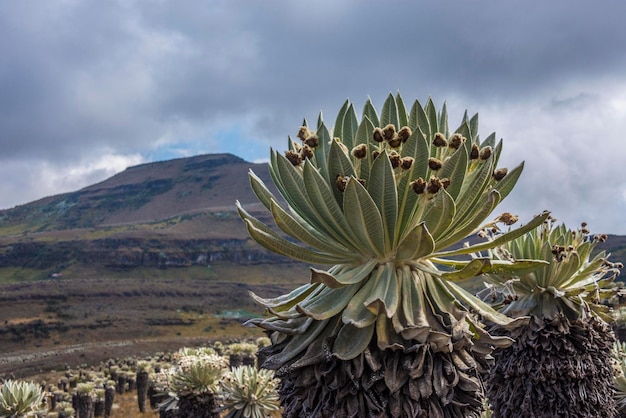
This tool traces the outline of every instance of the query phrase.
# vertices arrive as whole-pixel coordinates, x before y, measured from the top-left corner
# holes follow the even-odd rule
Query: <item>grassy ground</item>
[[[147,354],[174,349],[195,342],[262,336],[259,330],[241,326],[246,319],[263,314],[262,308],[256,305],[249,296],[250,290],[266,298],[282,294],[307,281],[308,273],[304,266],[295,264],[246,266],[223,264],[206,268],[196,267],[176,270],[140,269],[130,272],[110,272],[99,278],[85,278],[80,270],[70,270],[60,279],[30,280],[25,282],[0,284],[0,369],[0,375],[28,376],[42,371],[84,364],[95,364],[108,358]]]

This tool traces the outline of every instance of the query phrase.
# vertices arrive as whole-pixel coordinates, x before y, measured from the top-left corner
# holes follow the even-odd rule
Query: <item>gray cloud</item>
[[[620,135],[626,114],[626,33],[621,22],[626,6],[616,0],[593,4],[580,0],[543,2],[485,1],[448,3],[434,2],[320,1],[316,2],[198,1],[24,1],[4,4],[0,12],[0,176],[0,207],[7,207],[49,194],[80,187],[120,169],[124,162],[133,163],[201,152],[233,152],[251,161],[266,157],[268,146],[283,148],[287,134],[294,134],[303,116],[313,120],[321,108],[329,122],[347,96],[360,109],[368,94],[379,107],[388,93],[399,89],[407,101],[432,95],[439,105],[447,99],[453,125],[459,121],[465,108],[481,114],[482,136],[495,129],[506,141],[502,160],[526,159],[526,172],[509,201],[528,213],[554,207],[556,216],[574,223],[579,216],[608,232],[626,233],[626,223],[619,218],[626,203],[626,186],[620,171],[624,148]]]

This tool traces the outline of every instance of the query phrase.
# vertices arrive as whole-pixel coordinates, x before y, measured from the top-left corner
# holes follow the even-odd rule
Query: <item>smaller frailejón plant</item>
[[[585,224],[577,230],[571,230],[562,225],[556,227],[551,219],[538,228],[517,239],[507,243],[492,253],[500,259],[529,258],[543,260],[548,264],[538,269],[515,277],[504,276],[492,277],[492,284],[485,293],[486,299],[501,304],[501,312],[514,317],[526,315],[531,317],[529,324],[512,332],[502,332],[516,339],[511,347],[494,351],[495,363],[486,382],[488,398],[495,417],[613,417],[616,412],[613,394],[614,371],[611,358],[614,335],[608,323],[612,318],[609,308],[600,302],[611,298],[618,289],[610,285],[622,266],[609,262],[604,252],[593,252],[598,241],[606,239],[604,235],[590,236]]]
[[[224,396],[224,407],[228,412],[225,418],[255,418],[280,417],[280,407],[278,395],[276,390],[278,385],[278,379],[274,379],[274,371],[264,369],[258,370],[249,365],[244,365],[232,369],[225,377],[222,384],[222,389]]]
[[[177,364],[173,368],[162,373],[163,380],[161,384],[168,392],[169,398],[159,405],[160,411],[176,411],[176,416],[180,418],[216,418],[220,417],[217,395],[223,377],[227,370],[228,364],[224,358],[215,354],[209,349],[193,349],[183,348],[174,356]]]
[[[0,417],[19,417],[26,416],[37,411],[42,407],[42,403],[44,398],[44,394],[40,386],[34,383],[30,382],[8,380],[0,385]]]
[[[495,346],[507,346],[511,339],[493,337],[480,326],[474,313],[507,327],[519,322],[498,313],[460,287],[457,282],[491,270],[508,274],[537,266],[537,262],[461,257],[494,247],[536,228],[548,215],[542,214],[521,228],[500,235],[496,240],[468,247],[459,246],[465,238],[487,226],[493,228],[512,219],[510,214],[486,221],[500,201],[509,194],[522,171],[522,165],[510,170],[497,167],[502,145],[493,134],[481,141],[478,135],[478,118],[465,116],[456,132],[449,132],[446,108],[437,111],[431,99],[423,107],[417,100],[408,112],[400,95],[387,97],[380,116],[368,100],[359,119],[349,100],[341,108],[331,134],[320,115],[314,130],[305,123],[285,154],[271,150],[270,174],[283,199],[275,197],[254,173],[250,174],[252,188],[281,231],[304,245],[284,237],[237,205],[252,238],[271,251],[315,265],[331,265],[327,271],[311,268],[311,282],[283,296],[272,299],[254,298],[267,307],[272,316],[251,321],[269,332],[272,341],[264,367],[276,370],[281,381],[279,392],[286,417],[329,416],[381,416],[478,417],[482,408],[483,390],[479,368]]]

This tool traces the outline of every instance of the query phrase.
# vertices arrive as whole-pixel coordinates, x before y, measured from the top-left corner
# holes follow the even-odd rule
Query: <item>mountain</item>
[[[261,178],[270,183],[267,164],[252,164],[230,154],[214,154],[177,159],[134,166],[104,181],[84,188],[78,191],[49,197],[11,209],[0,211],[0,229],[1,233],[35,233],[82,228],[100,228],[135,223],[145,223],[202,212],[233,211],[235,200],[239,199],[242,203],[255,203],[256,199],[250,189],[247,174],[249,169],[254,170]]]
[[[250,212],[256,212],[262,208],[249,186],[248,171],[253,170],[268,186],[272,186],[267,164],[250,163],[230,154],[209,154],[133,166],[104,181],[74,192],[48,197],[10,209],[0,211],[0,269],[22,267],[40,270],[42,274],[60,273],[71,266],[80,265],[96,268],[170,267],[208,264],[216,260],[232,261],[238,263],[275,262],[283,259],[263,250],[249,240],[245,227],[236,213],[234,201],[239,200]],[[268,214],[259,213],[265,220]]]

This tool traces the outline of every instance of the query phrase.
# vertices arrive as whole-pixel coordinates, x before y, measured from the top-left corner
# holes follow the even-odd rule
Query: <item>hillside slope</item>
[[[18,278],[10,269],[24,269],[35,269],[34,278],[64,271],[75,264],[96,269],[127,269],[137,267],[187,267],[191,265],[206,265],[217,260],[241,263],[274,262],[284,260],[265,251],[250,241],[244,226],[236,213],[234,204],[237,199],[252,213],[261,207],[249,186],[248,171],[252,170],[269,185],[272,185],[267,164],[252,164],[230,154],[212,154],[139,165],[130,168],[104,181],[73,192],[49,197],[10,209],[0,211],[0,270],[4,268],[4,279]],[[258,213],[262,218],[268,214]]]
[[[49,197],[10,209],[0,211],[0,234],[19,234],[83,228],[91,228],[133,223],[149,223],[182,215],[203,212],[232,211],[236,199],[244,203],[256,203],[249,185],[247,173],[251,168],[265,181],[270,182],[267,164],[252,164],[230,154],[211,154],[132,166],[105,181],[84,188],[78,191]]]

